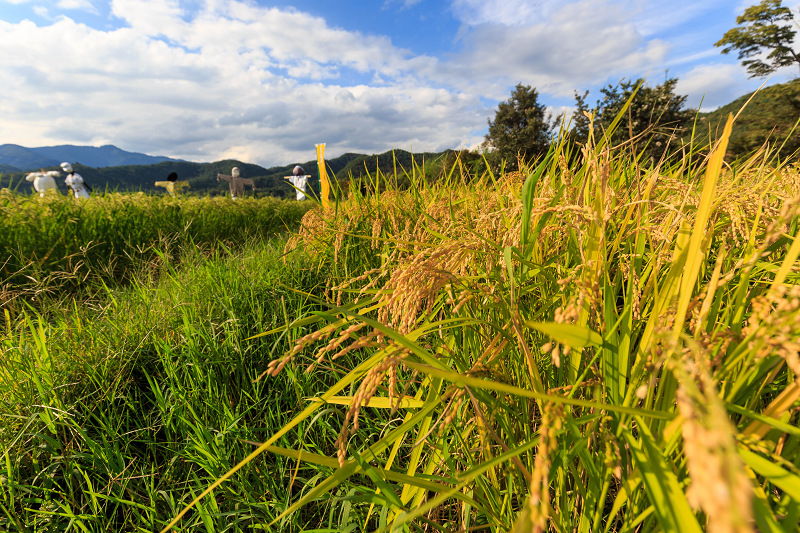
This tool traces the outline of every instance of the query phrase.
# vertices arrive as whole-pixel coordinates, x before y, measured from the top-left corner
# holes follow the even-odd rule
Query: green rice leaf
[[[677,478],[669,466],[649,431],[648,426],[641,418],[636,417],[639,436],[638,441],[630,431],[623,431],[623,437],[628,444],[635,464],[641,473],[642,477],[642,482],[656,513],[660,525],[664,531],[680,533],[700,533],[701,529],[694,515]]]
[[[764,477],[777,487],[783,491],[790,497],[796,501],[800,501],[800,477],[788,471],[775,462],[765,458],[744,448],[740,447],[739,453],[746,464],[758,474]]]
[[[599,347],[603,345],[603,338],[598,334],[587,327],[583,327],[573,324],[550,322],[542,322],[526,321],[526,325],[549,336],[556,341],[576,349],[578,349],[590,346]]]

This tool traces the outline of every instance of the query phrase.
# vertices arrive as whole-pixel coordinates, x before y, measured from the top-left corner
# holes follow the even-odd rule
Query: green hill
[[[728,149],[728,158],[735,158],[749,154],[758,149],[766,142],[777,148],[784,145],[780,152],[781,157],[799,159],[800,139],[800,78],[787,83],[766,87],[760,91],[748,94],[712,112],[699,114],[697,130],[699,135],[704,138],[708,135],[714,138],[721,133],[729,114],[736,115],[742,110],[735,122]]]

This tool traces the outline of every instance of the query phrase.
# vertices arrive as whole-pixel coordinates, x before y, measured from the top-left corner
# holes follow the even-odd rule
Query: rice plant
[[[800,174],[797,168],[775,163],[767,149],[729,167],[722,160],[733,123],[729,121],[723,136],[704,158],[696,153],[648,167],[627,151],[589,142],[579,159],[565,140],[552,148],[547,158],[516,173],[461,181],[456,171],[440,185],[417,186],[342,202],[334,211],[310,211],[287,249],[301,249],[328,274],[327,309],[283,326],[317,325],[266,368],[271,376],[300,372],[335,375],[336,384],[316,390],[296,416],[192,501],[199,506],[208,494],[237,484],[241,471],[263,453],[301,460],[322,474],[265,528],[274,528],[337,489],[361,496],[348,502],[347,521],[337,527],[361,530],[472,531],[774,531],[795,530],[800,522],[800,432],[798,427],[800,291],[798,285]],[[339,427],[334,451],[315,453],[276,444],[290,437],[300,443],[309,423]],[[325,408],[346,406],[344,420],[323,415]],[[372,424],[388,414],[390,420],[377,435]],[[356,355],[356,362],[343,368],[337,362]],[[163,531],[180,523],[190,504]]]
[[[144,256],[113,272],[128,282],[93,292],[91,299],[65,298],[55,307],[4,310],[0,372],[0,529],[27,531],[254,531],[773,531],[796,530],[800,519],[798,287],[800,168],[778,163],[767,149],[729,165],[723,162],[727,135],[705,155],[696,150],[654,165],[599,138],[580,150],[562,140],[541,160],[514,173],[474,175],[457,163],[437,181],[416,166],[401,176],[373,176],[365,195],[356,188],[330,210],[311,209],[288,242],[251,240],[241,249],[196,246],[200,236],[169,246],[153,246],[153,267]],[[196,206],[159,198],[149,210],[111,217],[139,227],[187,212],[209,240],[227,239],[246,223],[231,205],[198,200]],[[110,257],[125,257],[135,239],[110,226],[95,233],[121,245]],[[31,199],[12,208],[37,212],[48,204]],[[30,218],[61,239],[47,216]],[[80,240],[67,223],[64,240]],[[267,216],[256,203],[248,217]]]

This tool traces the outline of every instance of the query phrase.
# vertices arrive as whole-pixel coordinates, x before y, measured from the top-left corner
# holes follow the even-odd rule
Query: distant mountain
[[[0,164],[0,173],[5,173],[18,172],[22,171],[19,168],[4,164]]]
[[[96,168],[130,165],[147,165],[178,160],[162,156],[152,156],[145,154],[126,151],[112,145],[107,145],[100,147],[66,145],[43,147],[28,148],[12,144],[0,145],[0,164],[8,165],[24,170],[29,170],[58,165],[62,162],[80,163],[85,166]]]
[[[0,164],[7,165],[15,167],[19,170],[29,170],[58,165],[60,161],[39,154],[32,149],[12,144],[0,145]]]

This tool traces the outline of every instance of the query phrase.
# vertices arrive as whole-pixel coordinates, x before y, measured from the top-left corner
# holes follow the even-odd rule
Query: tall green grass
[[[182,255],[179,269],[168,269],[157,283],[135,283],[125,288],[109,290],[104,299],[63,311],[49,309],[46,318],[29,312],[7,317],[2,336],[0,378],[0,531],[152,531],[160,529],[197,493],[249,453],[266,434],[286,423],[307,390],[331,381],[325,376],[297,373],[278,380],[257,379],[274,355],[290,348],[292,341],[308,331],[299,325],[269,339],[247,340],[253,335],[299,317],[311,307],[305,291],[313,291],[323,280],[302,262],[283,255],[283,241],[251,242],[235,255],[219,251],[208,256],[189,248]],[[275,518],[319,472],[286,460],[255,461],[243,472],[238,486],[212,502],[205,502],[182,527],[184,531],[248,531]],[[335,427],[308,424],[306,436],[311,450],[320,451],[336,438]],[[293,518],[284,529],[300,531],[313,519],[312,529],[327,517],[323,511]]]

